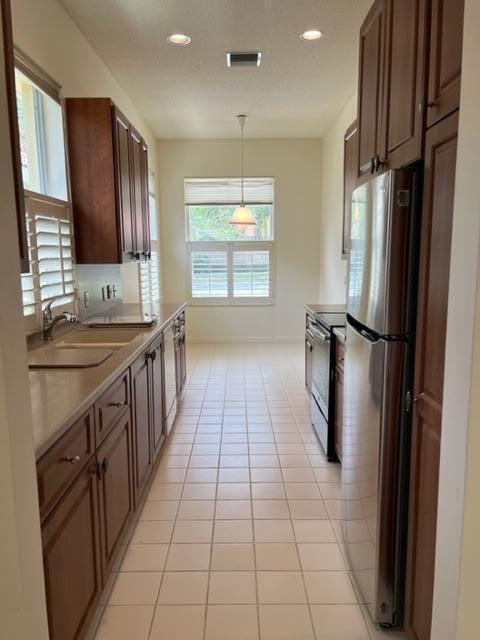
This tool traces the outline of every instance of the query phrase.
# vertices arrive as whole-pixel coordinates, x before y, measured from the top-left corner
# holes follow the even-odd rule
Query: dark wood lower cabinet
[[[457,147],[458,111],[428,130],[426,138],[424,202],[422,223],[414,395],[415,400],[412,428],[412,450],[405,627],[409,637],[415,640],[429,640],[431,627],[435,554],[443,389],[447,309]]]
[[[43,556],[48,617],[51,640],[72,640],[80,637],[90,622],[102,589],[100,535],[96,460],[94,456],[91,463],[82,471],[56,508],[42,525]]]
[[[149,368],[150,358],[150,350],[147,350],[131,367],[133,422],[135,434],[135,495],[139,497],[145,487],[153,464],[151,422],[151,401]]]
[[[153,343],[151,348],[150,385],[151,407],[152,437],[153,454],[155,458],[162,445],[165,434],[164,421],[165,423],[163,381],[164,376],[163,357],[163,337]]]
[[[129,407],[97,451],[99,487],[99,499],[101,534],[102,550],[102,567],[104,575],[108,575],[111,571],[115,562],[125,532],[130,522],[134,512],[133,479],[132,423]]]
[[[103,589],[114,568],[134,516],[151,478],[154,465],[165,436],[164,333],[156,337],[132,365],[126,369],[80,418],[76,420],[37,462],[37,473],[42,533],[44,571],[50,636],[50,640],[79,640],[87,635]],[[181,329],[177,349],[178,383],[183,390],[186,375],[184,313],[174,320]]]

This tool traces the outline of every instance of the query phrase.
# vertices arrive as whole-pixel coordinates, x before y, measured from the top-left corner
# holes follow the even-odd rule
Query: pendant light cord
[[[239,115],[238,118],[241,130],[241,206],[243,207],[245,206],[244,199],[244,129],[246,117],[245,115]]]

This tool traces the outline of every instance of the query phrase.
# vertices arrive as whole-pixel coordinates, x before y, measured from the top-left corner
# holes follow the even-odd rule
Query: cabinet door
[[[128,407],[97,452],[99,482],[101,538],[102,544],[102,562],[104,575],[108,575],[111,571],[122,542],[124,534],[134,512],[133,483],[133,473],[132,431],[130,410]]]
[[[149,384],[149,367],[150,357],[149,352],[145,352],[132,366],[131,374],[132,384],[132,402],[134,429],[135,475],[135,496],[140,495],[149,477],[153,462],[152,455],[151,426],[151,404]]]
[[[144,226],[144,200],[143,191],[144,187],[143,183],[142,168],[143,162],[142,158],[143,154],[142,149],[143,142],[141,137],[133,127],[130,127],[131,176],[132,176],[132,216],[134,220],[134,251],[138,259],[144,251],[144,235],[145,231]]]
[[[150,390],[151,394],[152,422],[153,454],[156,457],[161,447],[164,437],[164,409],[163,368],[163,340],[159,339],[152,344],[151,351],[151,368],[150,366],[151,379]]]
[[[343,426],[343,408],[344,386],[344,373],[338,366],[336,369],[335,404],[335,450],[339,460],[342,461]]]
[[[142,190],[142,206],[143,228],[143,250],[142,252],[145,258],[149,259],[151,251],[150,226],[149,197],[149,185],[148,162],[148,151],[146,143],[142,139],[141,156],[141,168]]]
[[[386,158],[388,158],[388,167],[393,169],[402,167],[421,158],[423,137],[425,69],[426,61],[427,0],[389,0],[386,4],[385,72],[384,113],[386,137]]]
[[[430,23],[431,27],[430,40],[430,53],[428,77],[428,100],[427,127],[432,125],[453,111],[459,108],[463,35],[464,9],[464,0],[432,0]]]
[[[384,64],[385,10],[385,0],[376,0],[369,12],[360,30],[359,78],[358,125],[359,134],[358,145],[358,173],[359,177],[372,173],[374,160],[377,155],[382,155],[383,138],[382,123],[383,82]]]
[[[350,239],[351,213],[351,196],[357,184],[358,164],[358,137],[357,120],[347,130],[344,137],[344,194],[343,217],[342,252],[342,258],[347,259],[349,251]]]
[[[9,120],[11,156],[13,168],[18,234],[21,266],[21,272],[26,274],[29,270],[29,262],[25,205],[20,155],[20,147],[16,98],[14,66],[12,26],[10,0],[2,0],[0,5],[3,36],[3,48],[5,72],[5,81],[7,104]]]
[[[131,166],[130,138],[129,125],[128,120],[120,113],[118,109],[114,108],[115,171],[116,175],[117,202],[118,208],[119,224],[121,228],[121,247],[122,253],[133,255],[135,251],[135,222],[132,209]]]
[[[176,390],[177,397],[181,394],[183,385],[183,375],[182,352],[182,348],[181,344],[182,340],[182,336],[180,336],[175,339],[175,370]]]
[[[176,369],[175,371],[176,362],[174,342],[174,337],[175,329],[173,323],[164,332],[164,360],[165,382],[165,415],[168,416],[174,403],[176,395]]]
[[[92,617],[102,589],[96,465],[93,457],[92,463],[87,465],[42,527],[43,558],[48,617],[51,640],[69,640],[80,637],[87,627]]]
[[[432,609],[440,451],[447,309],[457,146],[458,111],[429,130],[426,137],[425,162],[425,180],[422,222],[414,391],[415,400],[412,427],[412,450],[409,517],[409,534],[407,567],[406,628],[412,639],[428,640],[430,636]]]
[[[184,332],[182,339],[181,346],[181,351],[182,373],[182,390],[184,389],[186,381],[187,375],[187,368],[186,345],[186,336]]]

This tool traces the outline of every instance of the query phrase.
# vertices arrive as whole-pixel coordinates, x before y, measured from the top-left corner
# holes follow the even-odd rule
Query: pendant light
[[[240,206],[235,209],[230,220],[229,224],[244,226],[257,224],[254,214],[249,208],[245,206],[244,197],[244,130],[246,119],[246,115],[238,115],[237,117],[241,131],[241,201]]]

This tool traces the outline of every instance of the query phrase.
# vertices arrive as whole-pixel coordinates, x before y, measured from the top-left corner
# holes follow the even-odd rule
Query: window
[[[160,247],[156,207],[155,190],[155,175],[149,169],[149,178],[148,182],[149,190],[149,212],[150,230],[151,252],[150,260],[141,262],[139,268],[140,290],[140,299],[142,304],[159,303],[161,298],[160,283]]]
[[[53,301],[53,306],[72,309],[75,299],[75,280],[73,246],[73,223],[68,191],[63,111],[58,94],[59,87],[21,53],[17,52],[15,74],[22,172],[25,199],[30,268],[29,273],[21,276],[24,315],[28,332],[41,328],[43,309],[48,302]]]
[[[273,249],[274,232],[273,205],[274,183],[273,178],[245,178],[245,204],[254,212],[257,224],[253,226],[230,225],[229,221],[241,198],[241,181],[237,178],[222,179],[189,179],[185,180],[186,230],[189,270],[189,297],[192,304],[243,304],[273,304],[273,274],[274,270]]]

